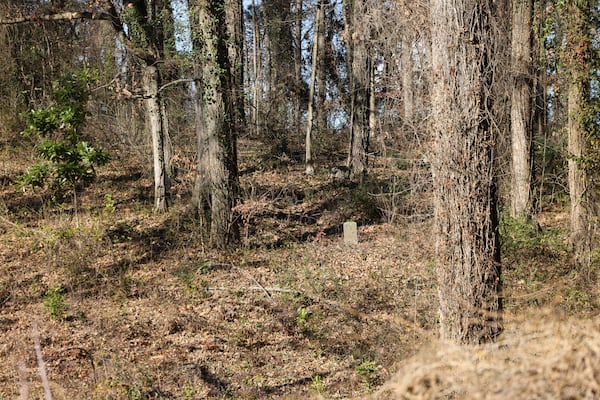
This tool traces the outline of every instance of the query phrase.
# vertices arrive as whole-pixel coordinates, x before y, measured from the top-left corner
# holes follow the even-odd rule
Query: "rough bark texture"
[[[580,119],[582,103],[585,101],[581,82],[573,81],[568,84],[568,151],[569,155],[568,164],[568,175],[570,199],[570,215],[571,241],[574,252],[574,263],[580,266],[587,266],[590,262],[590,239],[587,205],[588,200],[586,190],[587,182],[586,171],[580,163],[585,153],[585,138]]]
[[[227,42],[227,32],[224,1],[198,0],[198,33],[202,39],[200,69],[203,82],[199,95],[199,103],[198,110],[202,112],[198,129],[199,174],[195,191],[200,214],[206,217],[204,229],[208,230],[211,247],[224,247],[238,238],[238,229],[233,210],[238,196],[238,181],[236,151],[236,137],[230,112],[235,108],[235,102],[232,98],[232,86],[235,81],[232,77]]]
[[[351,90],[351,133],[348,165],[352,177],[363,177],[367,172],[367,157],[369,142],[369,111],[370,71],[372,65],[368,48],[368,29],[361,22],[361,15],[366,11],[362,0],[354,0],[351,9],[351,23],[349,29],[351,36],[352,47],[351,68],[351,80],[350,84]]]
[[[511,194],[511,215],[515,217],[529,214],[531,210],[531,136],[532,132],[531,125],[532,117],[531,113],[532,97],[532,76],[531,72],[532,58],[531,33],[533,0],[513,0],[512,22],[511,69],[513,76],[513,83],[511,97],[511,137],[512,159]]]
[[[492,53],[491,24],[493,1],[464,0],[460,1],[431,0],[432,34],[432,91],[434,155],[432,162],[434,194],[435,220],[441,332],[442,338],[460,343],[478,343],[494,339],[502,329],[501,316],[499,246],[497,234],[495,177],[493,153],[495,138],[490,119],[491,100],[489,96],[492,79],[492,66],[490,60]]]
[[[146,118],[147,130],[150,130],[152,141],[153,164],[154,176],[154,208],[156,212],[164,212],[167,208],[167,200],[166,193],[167,189],[165,159],[164,148],[163,121],[158,93],[159,74],[158,69],[154,66],[143,66],[143,78],[144,100],[146,112]]]
[[[590,200],[592,189],[588,182],[585,167],[586,163],[584,159],[587,155],[586,132],[582,122],[589,97],[587,90],[591,57],[591,42],[586,14],[591,8],[591,4],[587,1],[569,1],[566,10],[569,17],[566,28],[566,51],[564,55],[567,70],[568,134],[568,174],[570,201],[571,240],[575,265],[579,267],[589,266],[591,255],[591,235],[590,224],[591,204]]]
[[[225,0],[227,35],[228,39],[227,44],[231,72],[230,76],[231,81],[229,85],[230,96],[233,107],[230,111],[233,122],[233,128],[238,136],[243,134],[246,126],[244,108],[244,94],[242,89],[244,84],[244,67],[243,44],[243,33],[242,0]]]

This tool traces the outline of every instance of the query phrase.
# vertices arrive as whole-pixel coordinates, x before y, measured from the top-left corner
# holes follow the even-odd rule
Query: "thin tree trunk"
[[[233,105],[233,107],[230,112],[233,119],[233,128],[236,135],[243,135],[245,128],[244,97],[242,88],[244,87],[243,27],[243,13],[242,0],[225,0],[225,21],[227,28],[227,46],[231,71],[230,76],[231,82],[226,83],[230,92],[229,96]],[[236,153],[234,155],[237,159],[237,149],[235,149]]]
[[[174,169],[172,164],[173,152],[173,146],[170,135],[168,114],[165,102],[161,97],[160,106],[161,104],[161,115],[163,138],[163,147],[165,170],[166,175],[165,182],[168,195],[174,176]]]
[[[502,329],[500,285],[500,259],[497,226],[494,155],[495,137],[490,120],[491,100],[489,96],[492,79],[493,41],[490,28],[494,4],[493,0],[465,0],[459,3],[449,0],[431,0],[432,34],[432,112],[434,147],[434,156],[432,160],[435,226],[441,338],[459,343],[480,343],[494,339]]]
[[[351,111],[352,120],[351,129],[350,148],[348,162],[348,166],[352,177],[363,177],[366,175],[368,166],[367,161],[367,157],[369,142],[369,97],[371,60],[367,46],[367,38],[368,28],[361,24],[361,15],[365,12],[363,0],[356,0],[353,5],[352,12],[351,39],[352,43],[351,88],[352,92]]]
[[[305,141],[305,163],[306,167],[305,172],[308,175],[314,175],[314,168],[312,158],[312,134],[313,114],[314,92],[318,59],[318,54],[320,21],[322,17],[322,6],[321,1],[319,1],[316,10],[314,24],[314,33],[312,55],[312,65],[309,85],[309,95]]]
[[[315,32],[318,50],[317,54],[316,63],[313,63],[313,67],[317,67],[317,98],[316,102],[317,106],[317,123],[318,131],[324,132],[327,127],[327,110],[325,109],[326,93],[326,59],[325,55],[326,35],[327,31],[326,29],[325,12],[324,8],[327,6],[321,1],[319,1],[319,6],[321,10],[321,16],[319,19],[318,32]]]
[[[294,56],[294,62],[295,78],[296,82],[302,82],[303,79],[302,74],[302,42],[303,38],[302,36],[303,14],[303,0],[295,0],[295,10],[296,16],[294,40],[295,41]],[[302,108],[303,104],[301,96],[295,96],[294,103],[294,118],[295,126],[299,128],[301,126]],[[309,97],[309,103],[312,101]]]
[[[369,69],[369,105],[368,109],[369,114],[368,119],[368,129],[370,138],[374,139],[376,138],[377,118],[376,100],[375,85],[375,67],[372,62]]]
[[[253,94],[253,110],[252,108],[253,121],[256,138],[260,138],[260,106],[262,98],[262,74],[258,71],[262,71],[261,54],[260,28],[257,13],[257,9],[255,4],[255,0],[252,0],[253,31],[253,75],[254,79]]]
[[[167,190],[167,184],[165,162],[163,127],[163,120],[162,116],[158,90],[159,82],[159,76],[158,69],[154,66],[145,65],[143,68],[143,78],[144,100],[146,111],[146,122],[151,133],[152,141],[153,166],[154,174],[154,208],[155,212],[165,212],[167,208],[167,200],[166,196]]]
[[[511,69],[513,76],[513,83],[511,97],[511,134],[512,156],[511,199],[511,215],[514,217],[527,215],[531,213],[531,149],[532,131],[531,127],[532,83],[531,65],[532,61],[531,33],[533,0],[513,0]]]
[[[405,31],[402,35],[401,62],[402,70],[402,84],[403,114],[405,122],[412,122],[413,118],[414,106],[413,69],[412,53],[413,49],[412,44],[412,39],[405,26]]]

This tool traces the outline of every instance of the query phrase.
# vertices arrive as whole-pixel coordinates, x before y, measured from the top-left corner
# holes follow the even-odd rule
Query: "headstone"
[[[348,221],[343,224],[344,242],[344,243],[349,244],[357,244],[358,242],[357,227],[357,223],[352,221]]]

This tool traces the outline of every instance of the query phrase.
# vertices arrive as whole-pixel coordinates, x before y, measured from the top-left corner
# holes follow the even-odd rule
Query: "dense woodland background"
[[[597,398],[599,394],[598,335],[598,185],[599,181],[598,50],[600,4],[593,0],[427,1],[314,0],[13,0],[0,3],[0,183],[0,252],[3,262],[0,284],[0,360],[0,398],[48,398],[48,392],[65,399],[338,398],[372,395],[387,398],[447,398],[479,394],[497,378],[529,387],[529,369],[555,383],[535,393],[543,398]],[[359,244],[343,244],[341,226],[348,219],[359,223]],[[470,354],[498,374],[491,378],[472,367]],[[493,392],[500,398],[514,397],[514,384],[508,383]],[[559,374],[546,364],[558,360],[568,366]],[[435,347],[439,339],[470,347]],[[38,374],[44,359],[49,381]],[[558,342],[565,353],[551,353]]]

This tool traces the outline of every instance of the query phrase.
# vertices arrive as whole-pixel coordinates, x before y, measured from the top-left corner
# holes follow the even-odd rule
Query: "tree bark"
[[[568,175],[570,202],[570,222],[571,236],[570,240],[574,250],[574,263],[580,267],[589,265],[591,252],[590,241],[587,189],[587,178],[585,168],[581,165],[585,152],[585,133],[581,125],[582,105],[585,101],[582,82],[575,80],[569,82],[567,97],[568,109]]]
[[[275,141],[276,150],[288,152],[288,136],[293,120],[289,115],[294,113],[293,99],[301,97],[301,87],[306,84],[297,81],[294,68],[290,68],[290,64],[294,59],[294,43],[292,29],[291,0],[264,0],[263,5],[265,17],[265,30],[268,35],[269,42],[267,47],[270,54],[270,63],[267,67],[270,79],[267,95],[269,106],[269,121]]]
[[[253,100],[252,117],[254,128],[254,133],[256,138],[260,138],[260,106],[262,102],[262,87],[263,83],[262,72],[262,61],[261,54],[262,50],[261,46],[260,29],[259,20],[257,15],[258,11],[254,0],[252,0],[252,5],[253,39],[253,53],[252,57],[253,73]]]
[[[513,0],[512,23],[511,69],[513,76],[511,99],[511,136],[512,158],[511,195],[511,213],[513,217],[530,215],[531,211],[531,181],[532,171],[531,167],[532,113],[532,76],[531,72],[532,60],[532,54],[531,37],[533,0]]]
[[[233,120],[233,128],[237,136],[244,134],[246,123],[244,109],[244,95],[243,91],[244,83],[243,31],[243,9],[241,0],[225,0],[225,21],[227,28],[227,45],[229,58],[231,82],[227,85],[230,91],[230,96],[233,107],[230,112]],[[237,159],[237,148],[235,156]]]
[[[198,142],[199,168],[195,191],[200,213],[207,216],[205,228],[209,234],[211,247],[222,248],[238,239],[239,233],[233,209],[238,199],[238,180],[236,150],[236,134],[233,120],[226,112],[235,108],[235,101],[230,94],[239,88],[230,87],[235,81],[231,75],[230,54],[228,50],[226,29],[221,29],[226,23],[225,0],[214,1],[208,0],[198,0],[198,34],[202,39],[203,47],[196,50],[203,53],[202,61],[198,68],[201,72],[202,86],[198,95],[198,109],[202,114],[198,121]]]
[[[327,29],[325,15],[325,5],[322,0],[319,0],[319,6],[321,10],[321,16],[318,23],[318,31],[315,32],[318,50],[317,53],[316,64],[313,62],[313,67],[317,68],[316,72],[317,76],[317,95],[316,99],[317,109],[317,122],[318,132],[324,132],[327,127],[327,121],[328,111],[325,106],[326,98],[326,65],[327,61],[325,52],[326,48],[326,37]]]
[[[151,132],[152,144],[153,163],[154,179],[154,208],[155,212],[165,212],[167,208],[167,184],[164,147],[163,120],[158,90],[159,84],[159,76],[158,69],[154,66],[145,65],[143,68],[143,78],[142,82],[144,93],[144,100],[146,112],[146,118],[147,130]]]
[[[312,136],[313,114],[313,110],[316,74],[318,67],[319,37],[320,33],[320,28],[322,16],[322,2],[319,0],[315,14],[314,25],[314,31],[312,55],[312,65],[309,86],[309,97],[307,115],[305,142],[305,173],[308,175],[314,175],[314,168],[312,158]]]
[[[465,0],[458,2],[447,0],[431,0],[432,36],[432,110],[434,153],[432,161],[436,249],[440,306],[441,338],[459,343],[480,343],[494,339],[502,331],[500,284],[500,257],[497,230],[494,149],[496,139],[490,120],[491,100],[489,96],[493,69],[493,42],[490,25],[494,16],[494,0]]]
[[[573,260],[575,265],[580,268],[589,266],[591,259],[591,228],[592,204],[591,200],[593,188],[588,181],[586,170],[588,164],[587,133],[583,122],[586,117],[586,109],[589,104],[589,76],[593,50],[590,35],[590,23],[587,16],[592,7],[589,1],[576,1],[572,0],[567,2],[565,10],[568,17],[565,22],[566,38],[564,60],[567,77],[567,104],[568,120],[567,124],[568,142],[568,178],[570,198],[570,220],[571,236],[570,240],[573,248]]]
[[[361,14],[366,12],[363,0],[354,0],[352,6],[352,19],[350,29],[352,46],[351,75],[351,127],[350,148],[348,161],[351,177],[364,177],[367,173],[367,157],[369,142],[369,112],[370,70],[372,66],[371,58],[367,47],[368,27],[361,25]]]

